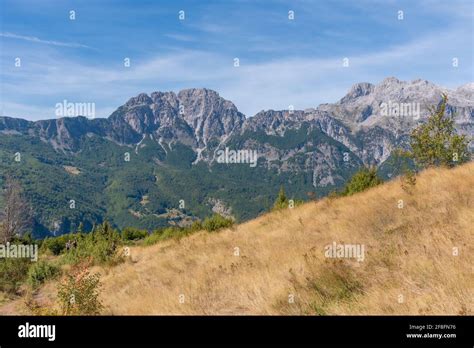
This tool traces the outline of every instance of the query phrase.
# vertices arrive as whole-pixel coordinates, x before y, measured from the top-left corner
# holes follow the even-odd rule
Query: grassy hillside
[[[102,285],[101,299],[105,307],[104,314],[386,314],[474,314],[472,259],[474,244],[474,162],[454,169],[433,169],[422,172],[410,193],[402,190],[400,178],[352,196],[340,198],[327,198],[290,209],[270,213],[248,222],[218,233],[199,232],[179,240],[164,241],[151,246],[136,246],[131,248],[130,258],[127,262],[111,267],[95,267],[93,271],[100,272]],[[351,258],[335,259],[325,258],[325,246],[333,243],[365,245],[365,259],[360,262]],[[40,289],[36,297],[46,304],[55,299],[54,281]],[[18,313],[24,311],[23,301],[18,300],[0,307],[2,313]]]

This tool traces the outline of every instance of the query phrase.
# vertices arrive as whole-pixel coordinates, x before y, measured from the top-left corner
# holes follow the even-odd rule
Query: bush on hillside
[[[376,168],[363,168],[356,173],[349,181],[346,185],[341,195],[351,195],[365,190],[383,183],[382,179],[378,177]]]
[[[9,293],[16,293],[26,278],[28,270],[31,265],[31,260],[24,258],[2,258],[0,261],[0,290]]]
[[[143,245],[152,245],[157,243],[157,242],[169,239],[179,239],[195,231],[190,228],[191,227],[186,228],[172,227],[167,227],[165,228],[156,230],[145,238],[143,241]]]
[[[121,237],[119,233],[110,227],[109,223],[105,222],[92,232],[79,236],[76,241],[76,246],[72,248],[64,254],[63,259],[66,263],[76,264],[86,259],[91,259],[93,263],[100,264],[107,263],[111,264],[121,261],[121,257],[117,251],[121,241]]]
[[[202,227],[209,232],[211,232],[219,230],[223,228],[227,228],[233,225],[233,220],[231,219],[226,218],[219,214],[215,214],[210,217],[206,218],[202,224]]]
[[[41,249],[41,251],[48,251],[52,253],[54,255],[58,255],[62,253],[66,248],[66,243],[73,238],[78,238],[78,235],[74,235],[74,237],[70,234],[65,234],[60,236],[54,237],[49,237],[45,238],[42,242]]]
[[[72,269],[70,273],[62,280],[58,287],[58,299],[62,314],[65,315],[99,315],[103,307],[103,306],[99,299],[100,283],[100,277],[96,274],[90,274],[90,273],[86,265],[78,265]]]
[[[199,231],[203,229],[203,225],[202,225],[201,221],[197,220],[198,221],[194,221],[188,228],[191,232],[195,232]]]
[[[61,271],[59,267],[48,262],[43,260],[42,260],[33,264],[29,269],[27,277],[27,281],[29,285],[33,288],[35,288],[44,283],[46,280],[53,279],[60,274]]]
[[[123,240],[128,241],[132,241],[146,238],[149,234],[146,230],[142,230],[135,228],[131,227],[127,227],[122,230],[122,232],[121,236]]]
[[[155,244],[160,241],[162,240],[161,234],[156,232],[153,232],[143,240],[143,245],[147,246]]]

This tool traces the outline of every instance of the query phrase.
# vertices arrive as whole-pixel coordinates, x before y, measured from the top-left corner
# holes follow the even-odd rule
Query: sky
[[[210,88],[232,102],[247,116],[252,116],[261,110],[316,107],[320,104],[335,102],[344,96],[353,84],[360,82],[377,83],[390,75],[405,80],[425,79],[450,89],[474,81],[474,0],[379,0],[312,0],[270,1],[242,0],[200,1],[88,0],[74,1],[0,0],[0,115],[24,118],[30,120],[55,118],[55,105],[64,101],[79,103],[95,103],[96,117],[106,117],[130,98],[144,92],[149,94],[155,91],[177,91],[187,88]],[[453,66],[454,57],[459,65]],[[130,65],[124,63],[128,57]]]

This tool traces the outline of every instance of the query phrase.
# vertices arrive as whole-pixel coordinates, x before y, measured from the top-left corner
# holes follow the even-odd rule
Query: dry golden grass
[[[115,267],[95,269],[102,274],[102,301],[106,308],[105,314],[357,314],[473,314],[474,284],[472,257],[474,242],[474,162],[451,170],[443,169],[427,170],[419,176],[411,194],[402,190],[399,179],[350,197],[320,200],[294,208],[268,214],[228,230],[217,233],[201,232],[177,241],[167,241],[148,247],[132,247],[130,260]],[[354,259],[329,259],[324,256],[324,247],[332,242],[365,245],[365,260],[359,263]],[[458,248],[459,254],[453,256],[453,248]],[[398,208],[399,200],[403,200],[403,209]],[[234,255],[238,248],[239,256]]]

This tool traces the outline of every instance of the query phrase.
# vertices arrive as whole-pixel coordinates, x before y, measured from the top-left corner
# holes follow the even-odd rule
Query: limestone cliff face
[[[198,145],[203,146],[207,145],[208,141],[213,138],[219,139],[230,136],[234,132],[239,131],[246,117],[239,112],[233,103],[222,98],[217,92],[207,89],[187,89],[179,92],[178,97],[180,105],[180,113],[189,126],[193,129]]]

